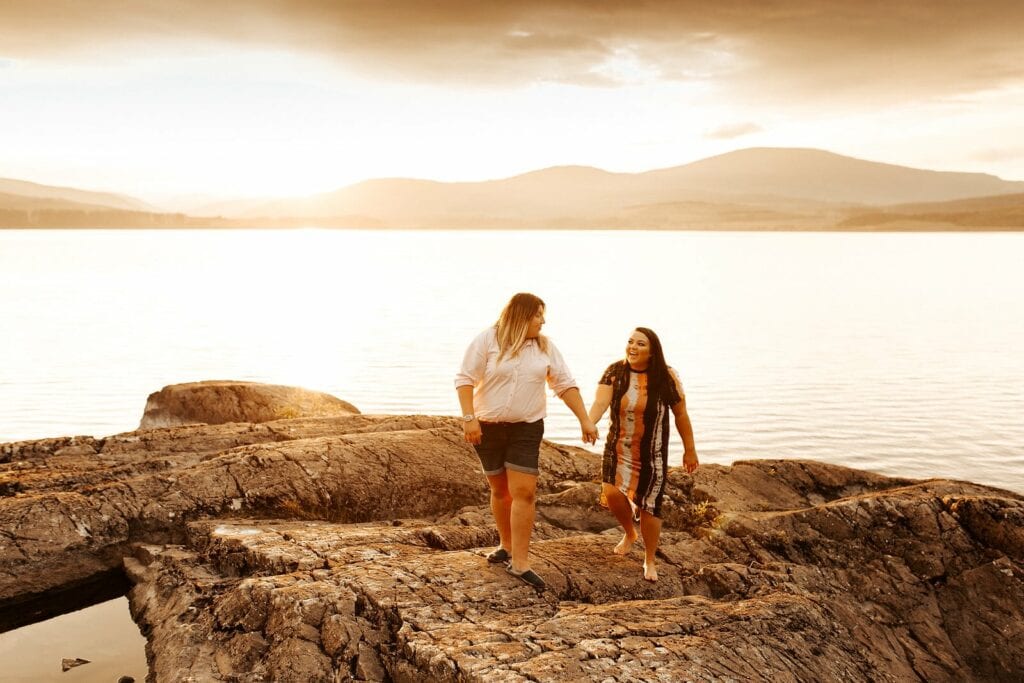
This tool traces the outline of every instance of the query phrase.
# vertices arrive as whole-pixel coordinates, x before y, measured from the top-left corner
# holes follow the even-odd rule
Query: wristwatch
[[[476,420],[475,415],[471,414],[467,414],[462,417],[464,422],[470,422],[474,420],[475,418]]]

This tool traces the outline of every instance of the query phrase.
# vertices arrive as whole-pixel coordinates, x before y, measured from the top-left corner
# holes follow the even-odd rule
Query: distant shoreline
[[[277,229],[306,228],[378,230],[601,230],[847,232],[1012,232],[1024,230],[1024,181],[1008,181],[985,174],[929,171],[863,160],[814,149],[784,148],[748,148],[674,167],[636,173],[613,173],[592,167],[559,165],[493,181],[442,182],[411,178],[377,178],[311,196],[222,201],[200,205],[155,206],[131,197],[46,186],[0,178],[0,229]]]

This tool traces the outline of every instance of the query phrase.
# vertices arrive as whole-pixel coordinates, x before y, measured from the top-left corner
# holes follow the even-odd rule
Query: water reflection
[[[122,596],[82,609],[0,634],[0,661],[3,669],[0,677],[6,683],[33,683],[58,680],[63,683],[112,682],[123,676],[130,676],[140,683],[145,680],[148,672],[145,654],[145,640],[130,616],[127,597]],[[62,672],[61,661],[65,659],[88,659],[90,663]]]

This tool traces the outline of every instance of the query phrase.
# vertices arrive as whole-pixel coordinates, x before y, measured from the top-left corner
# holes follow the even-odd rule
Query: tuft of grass
[[[719,511],[708,499],[697,503],[686,504],[678,506],[678,513],[676,525],[683,530],[694,535],[699,535],[714,527],[720,515]]]
[[[276,501],[274,508],[275,513],[281,517],[286,519],[307,520],[319,519],[323,516],[316,511],[307,509],[294,500],[289,498],[283,498]]]

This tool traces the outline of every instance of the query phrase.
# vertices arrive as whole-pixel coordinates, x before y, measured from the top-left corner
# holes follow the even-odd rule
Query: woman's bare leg
[[[606,483],[602,483],[602,493],[611,511],[624,531],[623,537],[615,547],[613,552],[622,555],[627,554],[638,536],[633,522],[633,514],[632,507],[627,497],[613,485]]]
[[[490,489],[490,505],[499,535],[500,546],[511,553],[511,521],[510,517],[512,504],[512,498],[509,488],[507,472],[503,471],[498,475],[487,475],[487,479]]]
[[[535,499],[537,475],[507,469],[508,489],[511,495],[510,516],[510,535],[511,567],[515,572],[520,573],[530,568],[529,551],[535,516]]]
[[[642,510],[640,526],[645,550],[644,571],[644,578],[649,581],[658,581],[658,576],[656,566],[656,554],[659,542],[662,523],[661,519]]]

